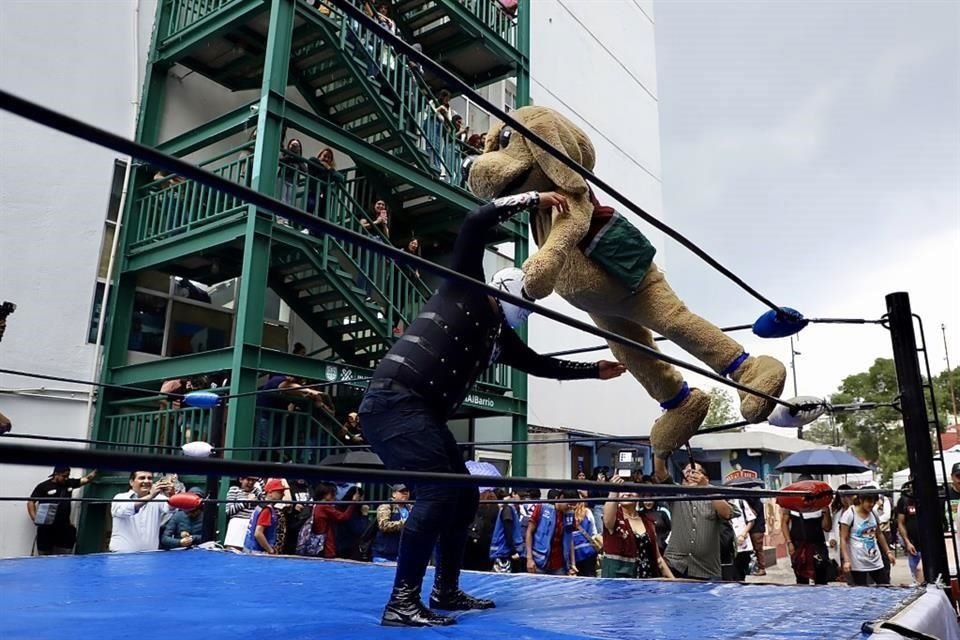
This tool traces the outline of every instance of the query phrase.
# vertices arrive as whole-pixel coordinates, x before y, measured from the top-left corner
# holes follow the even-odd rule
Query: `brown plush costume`
[[[536,212],[531,219],[533,235],[540,250],[524,263],[526,293],[538,300],[555,291],[575,306],[589,313],[598,327],[615,332],[656,349],[651,330],[662,334],[719,373],[760,391],[779,396],[785,383],[785,367],[769,356],[746,357],[742,346],[701,317],[693,314],[671,289],[661,271],[652,263],[653,247],[639,231],[608,207],[601,207],[582,178],[517,133],[495,123],[487,135],[485,152],[470,167],[469,182],[472,192],[485,199],[530,191],[558,191],[568,198],[570,214]],[[656,453],[663,455],[685,444],[701,425],[709,408],[708,396],[696,388],[688,393],[680,372],[671,365],[621,345],[610,343],[611,351],[666,410],[653,427],[650,439]],[[591,171],[595,164],[595,150],[587,134],[553,109],[534,106],[517,109],[512,115],[539,136]],[[751,423],[763,422],[775,406],[773,402],[740,391],[742,416]]]

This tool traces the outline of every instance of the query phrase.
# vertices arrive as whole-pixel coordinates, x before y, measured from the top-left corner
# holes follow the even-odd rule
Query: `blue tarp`
[[[261,557],[200,550],[132,554],[0,559],[0,636],[6,640],[108,640],[114,638],[159,638],[175,640],[235,640],[239,639],[312,640],[323,638],[460,639],[487,638],[555,640],[614,639],[636,638],[682,640],[748,638],[755,640],[862,638],[861,623],[889,617],[919,593],[913,589],[785,586],[597,579],[465,573],[461,584],[474,595],[496,599],[497,609],[459,614],[457,626],[427,629],[384,629],[377,624],[395,572],[389,566],[306,559]],[[428,593],[432,578],[429,574],[425,585]]]

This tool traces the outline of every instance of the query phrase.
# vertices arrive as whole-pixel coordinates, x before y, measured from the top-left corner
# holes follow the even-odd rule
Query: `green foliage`
[[[879,467],[884,481],[888,480],[892,473],[909,465],[900,413],[890,407],[873,410],[839,414],[835,416],[840,428],[840,444],[846,446],[856,455],[870,463],[876,463]],[[835,404],[862,402],[891,402],[900,394],[893,359],[877,358],[868,371],[848,376],[842,382],[838,392],[831,397],[831,402]],[[949,389],[950,375],[945,371],[933,379],[938,414],[941,426],[946,426],[951,403]],[[816,425],[805,430],[805,437],[811,440],[833,444],[832,431]],[[955,391],[960,402],[960,374],[954,369],[952,379]]]
[[[845,445],[843,439],[843,435],[839,427],[834,425],[829,416],[822,416],[810,424],[805,426],[803,430],[803,439],[810,441],[828,445]]]
[[[735,406],[733,396],[724,388],[715,387],[708,390],[708,395],[710,398],[710,407],[703,425],[710,426],[728,424],[739,420],[740,418]]]
[[[934,377],[934,393],[941,427],[945,427],[950,424],[955,424],[960,420],[960,416],[954,415],[951,394],[951,387],[958,406],[960,406],[960,367],[956,367],[951,371],[945,370],[938,375]]]

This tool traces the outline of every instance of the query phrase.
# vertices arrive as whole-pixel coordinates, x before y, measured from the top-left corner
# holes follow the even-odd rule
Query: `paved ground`
[[[767,567],[767,576],[747,576],[747,582],[763,582],[779,584],[797,584],[789,561],[787,558],[781,558],[775,567]],[[891,568],[891,583],[894,585],[910,585],[913,581],[910,575],[906,557],[902,556],[898,556],[896,565]]]

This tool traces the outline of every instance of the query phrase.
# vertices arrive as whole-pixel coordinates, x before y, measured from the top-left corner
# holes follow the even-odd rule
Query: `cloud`
[[[941,48],[941,43],[914,41],[907,43],[900,43],[886,50],[881,53],[872,69],[865,78],[865,85],[873,100],[886,103],[894,98],[901,83],[910,72],[919,67],[936,55]]]
[[[803,165],[816,159],[827,139],[831,115],[842,96],[843,84],[839,80],[818,85],[790,110],[779,121],[766,126],[759,124],[725,126],[707,131],[692,143],[676,145],[673,149],[665,144],[664,155],[683,160],[682,162],[665,162],[665,166],[683,166],[683,176],[671,176],[665,172],[664,181],[666,190],[680,181],[696,185],[696,189],[683,190],[672,187],[679,193],[685,194],[683,210],[700,210],[712,207],[724,201],[724,195],[731,185],[760,169],[768,169],[773,165]],[[720,158],[736,159],[730,162],[719,162]]]

